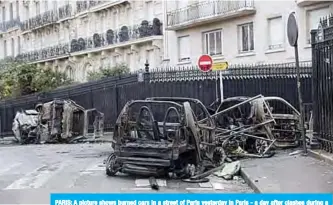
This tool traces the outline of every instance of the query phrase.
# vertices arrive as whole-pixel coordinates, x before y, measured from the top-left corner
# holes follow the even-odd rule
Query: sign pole
[[[297,73],[297,88],[299,105],[300,113],[300,126],[301,134],[303,142],[303,155],[307,155],[307,149],[306,138],[304,122],[304,109],[301,91],[300,74],[299,62],[298,45],[298,27],[296,19],[294,12],[291,12],[288,18],[287,29],[288,40],[290,45],[290,46],[294,47],[295,55],[295,61]]]
[[[221,102],[223,102],[224,98],[223,84],[223,80],[222,71],[219,72],[220,82],[220,90]]]

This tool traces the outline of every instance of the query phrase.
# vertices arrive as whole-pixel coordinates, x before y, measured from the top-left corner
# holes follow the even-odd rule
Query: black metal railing
[[[219,79],[199,78],[193,79],[191,72],[197,67],[184,68],[179,71],[178,78],[168,76],[169,72],[175,70],[176,68],[149,70],[149,65],[139,65],[139,67],[145,66],[146,70],[143,82],[138,82],[138,76],[135,74],[116,76],[97,81],[80,84],[46,93],[38,93],[23,97],[4,100],[0,101],[0,112],[1,132],[2,136],[8,135],[12,135],[12,121],[17,110],[24,109],[33,109],[36,104],[58,98],[71,99],[86,108],[96,108],[105,114],[105,127],[108,131],[112,129],[119,113],[126,102],[130,100],[143,99],[154,96],[159,97],[190,97],[199,99],[206,105],[211,104],[219,94]],[[297,108],[298,103],[297,98],[297,90],[296,69],[292,64],[268,64],[264,65],[231,65],[231,70],[237,70],[237,73],[230,73],[228,78],[223,79],[224,94],[225,98],[236,96],[253,96],[261,94],[265,96],[278,96],[284,98]],[[311,68],[309,63],[301,63],[301,69],[303,74],[301,80],[303,92],[302,91],[304,103],[311,103]],[[207,76],[208,73],[198,72],[197,76]],[[160,81],[156,81],[156,76],[158,76]],[[239,76],[249,76],[245,78]]]
[[[257,64],[249,65],[251,64],[239,65],[230,65],[228,70],[222,72],[223,79],[238,79],[265,78],[269,77],[290,78],[297,78],[297,72],[295,63],[283,63],[281,64],[274,64],[274,66],[271,64]],[[175,81],[203,80],[208,79],[217,79],[220,77],[216,75],[216,72],[210,72],[204,73],[196,66],[187,66],[183,67],[169,67],[165,69],[160,68],[152,71],[150,75],[150,82]],[[311,62],[302,62],[300,66],[300,72],[302,78],[307,78],[311,77],[312,71]]]
[[[311,31],[312,54],[313,74],[313,126],[314,136],[321,144],[323,149],[333,154],[333,99],[333,30],[333,15],[326,16],[328,17],[320,19],[320,26],[315,30]]]
[[[43,13],[38,15],[23,22],[22,22],[21,26],[21,30],[24,31],[31,30],[46,26],[52,24],[53,24],[60,20],[70,17],[72,14],[72,8],[70,4],[68,4],[57,9],[51,10],[44,12]]]
[[[90,1],[77,1],[76,4],[76,13],[81,13],[79,12],[87,11],[88,9],[101,4],[104,3],[108,2],[106,1],[96,1],[92,0]]]
[[[21,25],[21,23],[20,18],[16,18],[16,19],[11,20],[0,23],[0,30],[1,32],[5,32],[12,28],[16,27],[20,27]]]
[[[155,18],[151,24],[147,21],[143,21],[140,25],[128,26],[124,26],[119,29],[115,30],[110,29],[103,33],[96,33],[92,36],[85,38],[71,39],[71,47],[70,52],[76,52],[96,48],[103,47],[115,44],[121,43],[151,36],[162,35],[162,24],[159,19]]]
[[[61,44],[54,46],[49,47],[35,51],[25,53],[17,55],[16,58],[18,60],[31,62],[29,61],[38,61],[53,58],[69,54],[69,49],[70,51],[69,44],[67,43],[63,44]]]
[[[90,37],[73,39],[68,43],[58,45],[41,49],[38,50],[20,54],[21,55],[16,56],[16,59],[26,61],[38,61],[53,58],[67,54],[75,52],[84,51],[88,51],[89,49],[100,48],[108,46],[135,40],[151,36],[155,36],[162,35],[162,24],[159,19],[155,18],[152,23],[144,20],[140,25],[128,26],[123,26],[122,28],[115,30],[109,29],[104,33],[96,33]]]
[[[167,14],[167,26],[169,27],[191,22],[192,21],[204,18],[212,17],[216,17],[224,15],[232,14],[243,9],[254,9],[254,0],[237,0],[235,1],[211,1],[193,4],[186,7],[182,8],[172,11]]]

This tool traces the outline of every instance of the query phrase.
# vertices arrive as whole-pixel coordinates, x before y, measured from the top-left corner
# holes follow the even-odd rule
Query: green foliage
[[[115,67],[100,68],[99,71],[88,72],[88,81],[92,81],[97,80],[108,77],[117,76],[124,74],[128,74],[130,71],[129,67],[125,63],[121,63],[114,66]]]
[[[37,68],[37,64],[30,64],[22,62],[11,60],[13,59],[7,59],[0,62],[0,98],[12,97],[30,94],[32,93],[48,91],[56,88],[62,85],[70,84],[71,82],[64,73],[56,72],[49,68],[43,69]]]

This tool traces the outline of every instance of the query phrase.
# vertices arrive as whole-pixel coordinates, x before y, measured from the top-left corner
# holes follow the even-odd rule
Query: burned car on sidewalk
[[[268,148],[284,148],[297,146],[300,139],[299,120],[299,113],[292,105],[282,98],[278,97],[265,97],[253,98],[241,96],[224,99],[222,102],[217,101],[212,106],[211,112],[215,109],[214,113],[217,127],[217,138],[221,140],[225,149],[235,149],[239,147],[251,153],[260,154],[268,150]]]
[[[104,118],[104,114],[95,109],[85,109],[71,100],[55,99],[53,101],[37,104],[34,111],[33,120],[27,121],[23,123],[18,119],[25,118],[27,119],[32,114],[23,116],[22,112],[17,114],[14,120],[13,127],[13,131],[17,139],[22,143],[27,143],[31,142],[38,143],[68,143],[78,139],[87,137],[89,133],[88,130],[90,124],[93,124],[93,138],[103,135]],[[30,141],[25,140],[28,137]],[[19,124],[15,122],[21,122]]]
[[[166,176],[171,174],[178,177],[187,177],[203,171],[206,166],[204,162],[212,161],[215,144],[215,123],[202,103],[196,99],[186,98],[149,98],[145,100],[138,100],[130,101],[125,105],[116,121],[113,146],[114,152],[110,155],[106,161],[106,174],[113,177],[117,172],[121,172],[135,175]],[[208,117],[205,123],[199,124],[197,119]]]

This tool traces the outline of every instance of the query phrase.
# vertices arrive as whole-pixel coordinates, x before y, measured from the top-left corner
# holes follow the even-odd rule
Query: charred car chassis
[[[118,117],[115,128],[113,145],[114,151],[106,161],[107,166],[106,171],[107,175],[111,176],[115,175],[118,171],[131,174],[146,175],[167,175],[170,173],[177,177],[191,176],[205,168],[202,165],[203,161],[213,150],[215,138],[214,140],[215,124],[205,107],[198,101],[194,99],[156,98],[149,98],[151,99],[131,101],[126,104]],[[202,110],[209,118],[206,123],[199,127],[197,123],[197,118],[191,106],[191,103],[200,106]],[[157,109],[162,112],[156,114]]]
[[[113,176],[118,172],[141,175],[164,175],[182,177],[191,177],[202,172],[207,169],[219,166],[234,156],[241,157],[272,157],[271,147],[279,147],[292,146],[299,140],[298,122],[299,112],[283,99],[276,97],[265,97],[259,95],[254,97],[238,97],[224,100],[212,114],[199,100],[190,98],[158,97],[131,101],[125,105],[116,122],[112,146],[114,151],[106,161],[106,175]],[[279,101],[291,108],[294,114],[285,114],[273,113],[269,101]],[[233,152],[245,144],[251,144],[256,153]],[[164,108],[155,109],[156,105]],[[247,107],[244,111],[243,106]]]
[[[92,121],[94,131],[93,136],[95,138],[103,135],[104,118],[104,114],[95,109],[85,109],[71,100],[55,99],[47,103],[37,104],[34,112],[30,111],[28,113],[23,111],[16,114],[13,124],[13,130],[15,138],[22,144],[32,143],[49,142],[47,143],[62,142],[69,143],[78,138],[87,137],[88,134],[89,122]]]

